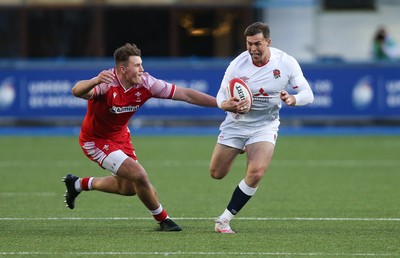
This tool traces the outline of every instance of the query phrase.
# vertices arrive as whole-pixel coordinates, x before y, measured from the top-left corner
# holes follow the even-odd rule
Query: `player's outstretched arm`
[[[101,83],[111,83],[114,77],[113,73],[107,70],[105,70],[101,72],[100,71],[99,75],[89,80],[82,80],[77,82],[74,86],[71,91],[74,96],[86,99],[89,99],[93,94],[93,88],[97,85]]]
[[[280,96],[281,100],[286,104],[289,106],[295,106],[296,104],[296,98],[292,95],[291,95],[286,91],[281,91]]]
[[[305,87],[307,88],[304,88],[295,95],[290,94],[286,91],[281,91],[280,96],[281,100],[286,104],[289,106],[301,106],[309,104],[313,102],[314,98],[313,92],[312,91],[310,87]]]
[[[201,92],[191,89],[179,87],[177,85],[175,93],[172,99],[177,100],[188,102],[188,103],[201,106],[213,107],[217,107],[217,105],[215,97],[209,95],[202,92]]]

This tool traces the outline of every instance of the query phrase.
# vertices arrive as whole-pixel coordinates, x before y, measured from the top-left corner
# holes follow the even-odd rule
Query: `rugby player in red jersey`
[[[88,158],[96,162],[103,168],[110,171],[113,175],[102,177],[86,177],[80,178],[72,174],[66,175],[63,180],[66,186],[65,202],[69,208],[73,210],[76,197],[84,190],[94,190],[127,196],[137,195],[159,224],[161,231],[182,231],[181,227],[171,220],[159,201],[156,191],[149,180],[145,170],[138,161],[130,136],[128,125],[129,120],[142,105],[150,98],[172,99],[182,101],[201,106],[217,107],[215,98],[204,93],[191,89],[183,88],[156,78],[145,72],[142,63],[141,52],[136,45],[128,43],[114,51],[115,68],[102,71],[95,77],[89,80],[82,80],[77,82],[72,89],[72,94],[77,97],[83,98],[88,100],[87,112],[82,125],[79,141],[83,151]]]

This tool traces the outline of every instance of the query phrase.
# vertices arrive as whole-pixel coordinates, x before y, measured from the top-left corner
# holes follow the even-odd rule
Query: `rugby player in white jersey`
[[[104,169],[108,170],[113,175],[102,177],[86,177],[80,178],[70,173],[63,178],[66,186],[65,202],[71,210],[75,205],[75,198],[84,190],[96,190],[104,192],[129,196],[137,195],[142,202],[160,225],[161,231],[181,231],[181,227],[171,220],[159,201],[156,191],[150,182],[145,170],[138,161],[130,136],[128,125],[129,120],[146,101],[151,98],[171,99],[182,101],[201,106],[217,107],[215,98],[204,93],[191,89],[183,88],[156,78],[145,72],[142,64],[141,51],[133,44],[128,43],[116,50],[114,54],[115,68],[102,71],[95,77],[89,80],[82,80],[77,82],[72,89],[73,96],[88,99],[88,109],[81,128],[79,142],[85,155]]]
[[[247,27],[244,33],[247,49],[233,60],[227,68],[217,95],[217,105],[228,113],[220,126],[220,131],[210,164],[210,174],[213,179],[222,179],[227,175],[237,155],[245,150],[247,157],[247,165],[244,179],[237,185],[225,210],[215,221],[215,231],[221,233],[235,233],[231,228],[229,223],[255,193],[260,182],[268,168],[273,155],[279,127],[279,112],[282,102],[289,106],[302,106],[313,102],[314,95],[298,63],[293,57],[278,49],[270,47],[271,43],[269,26],[260,22],[256,22]],[[253,104],[251,110],[245,114],[242,110],[250,103],[246,100],[239,101],[234,98],[229,98],[226,93],[226,88],[232,78],[240,78],[247,84],[253,95]]]

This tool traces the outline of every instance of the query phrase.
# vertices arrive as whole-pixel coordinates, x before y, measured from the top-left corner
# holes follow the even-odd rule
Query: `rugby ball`
[[[249,100],[249,104],[244,111],[244,112],[248,112],[251,108],[253,103],[253,96],[249,88],[246,83],[242,80],[238,78],[233,78],[229,83],[228,87],[228,91],[229,97],[235,97],[239,99],[239,100],[243,100],[247,99]]]

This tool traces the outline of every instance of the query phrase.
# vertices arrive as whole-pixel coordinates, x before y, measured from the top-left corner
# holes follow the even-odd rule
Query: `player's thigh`
[[[144,183],[148,181],[148,177],[146,172],[139,162],[136,161],[129,157],[123,161],[118,170],[116,173],[117,176],[121,177],[134,182],[137,183]]]
[[[231,147],[217,143],[214,149],[210,164],[210,172],[212,177],[217,178],[221,178],[225,176],[229,171],[235,159],[235,157],[239,154],[241,150]]]
[[[274,153],[275,145],[270,142],[264,141],[260,141],[262,142],[257,142],[250,144],[246,146],[247,160],[247,170],[246,175],[252,183],[253,184],[259,181],[267,170],[272,159]]]
[[[272,124],[259,129],[258,131],[255,131],[247,141],[246,144],[246,149],[248,160],[248,170],[257,172],[260,171],[265,171],[268,167],[272,158],[274,151],[278,135],[278,127],[274,124]]]
[[[127,156],[120,165],[118,169],[115,173],[115,177],[117,181],[118,188],[121,194],[126,195],[132,195],[136,194],[136,187],[140,187],[150,185],[150,183],[146,172],[139,162]]]

